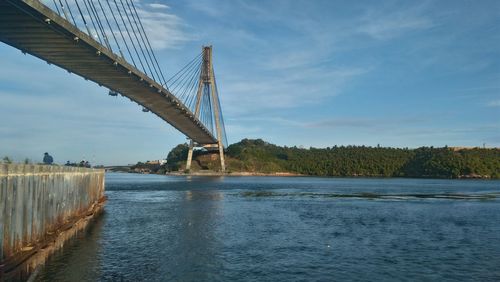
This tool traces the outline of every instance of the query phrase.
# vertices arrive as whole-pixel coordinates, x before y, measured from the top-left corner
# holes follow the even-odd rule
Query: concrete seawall
[[[104,170],[99,170],[83,168],[56,166],[0,164],[0,277],[35,257],[37,253],[45,253],[44,257],[48,257],[48,252],[44,249],[57,249],[52,246],[57,243],[62,244],[61,238],[78,229],[84,228],[94,214],[101,210],[104,199]],[[40,262],[45,259],[39,258],[35,259]],[[37,266],[31,262],[31,267]]]

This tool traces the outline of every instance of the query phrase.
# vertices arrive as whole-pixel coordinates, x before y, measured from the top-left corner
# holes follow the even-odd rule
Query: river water
[[[500,281],[500,181],[457,180],[328,178],[298,177],[196,177],[120,174],[106,174],[107,203],[105,212],[89,230],[75,238],[53,257],[37,276],[37,281],[309,281],[405,281]]]

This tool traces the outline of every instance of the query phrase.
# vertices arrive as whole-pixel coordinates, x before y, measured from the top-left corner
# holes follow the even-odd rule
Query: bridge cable
[[[171,91],[174,92],[176,92],[178,88],[178,90],[177,95],[179,99],[183,99],[183,95],[184,93],[181,94],[181,92],[184,88],[189,80],[193,75],[195,73],[196,73],[200,64],[196,65],[193,65],[186,73],[182,78],[177,85],[172,85]]]
[[[186,68],[192,63],[196,61],[202,54],[203,53],[200,53],[180,70],[169,79],[167,80],[167,84],[168,83],[174,78],[181,72]]]
[[[193,112],[195,111],[197,92],[200,81],[201,69],[201,67],[196,74],[196,77],[198,77],[194,80],[192,85],[189,91],[191,93],[191,97],[189,101],[187,101],[188,105],[192,110],[193,108]]]
[[[104,30],[104,26],[103,26],[98,14],[97,10],[92,0],[87,0],[96,20],[96,22],[98,26],[104,41],[107,47],[111,52],[112,50],[112,48],[110,43],[109,42],[107,35]]]
[[[197,68],[193,74],[190,78],[186,86],[186,87],[181,95],[181,96],[185,96],[185,98],[184,100],[186,105],[189,98],[190,98],[190,94],[191,94],[190,90],[192,87],[193,81],[196,82],[196,77],[197,73],[201,70],[201,68]]]
[[[204,124],[205,124],[203,120],[204,116],[203,112],[204,108],[203,109],[204,93],[205,85],[203,84],[201,89],[201,93],[199,109],[199,114],[198,118],[204,126]]]
[[[194,112],[195,112],[196,100],[198,86],[200,82],[201,67],[196,74],[196,75],[198,78],[199,79],[195,79],[189,91],[191,94],[190,100],[187,101],[188,107]]]
[[[214,115],[215,113],[213,111],[213,97],[214,93],[212,93],[212,89],[210,87],[210,94],[212,95],[207,95],[208,97],[209,114],[210,120],[210,127],[212,135],[216,135],[214,133],[214,129],[213,125],[214,121]]]
[[[144,36],[146,40],[146,42],[150,49],[155,62],[156,62],[156,65],[161,75],[162,80],[163,78],[163,82],[165,85],[165,87],[167,87],[166,82],[160,67],[158,62],[154,53],[148,37],[146,33],[143,25],[141,20],[138,15],[137,11],[133,2],[133,0],[130,0],[131,3],[136,15],[138,19],[138,21],[144,34]],[[148,54],[149,56],[149,52],[147,48]],[[151,61],[151,56],[150,59]],[[156,72],[156,67],[155,70]],[[158,77],[158,72],[157,75]]]
[[[64,15],[67,21],[69,22],[69,18],[66,11],[64,7],[64,5],[61,0],[59,0],[60,5]]]
[[[169,85],[171,85],[170,90],[171,88],[171,92],[176,92],[177,89],[184,79],[184,78],[190,71],[194,66],[195,69],[197,65],[199,65],[199,63],[197,64],[187,65],[190,67],[184,69],[179,75],[176,75],[176,79]]]
[[[57,5],[56,0],[53,0],[54,5],[59,16],[60,15],[61,15],[59,8]]]
[[[71,8],[67,1],[68,0],[64,0],[64,1],[66,4],[68,10],[70,14],[71,18],[73,21],[74,26],[76,27],[77,25],[75,19],[71,10]]]
[[[188,109],[194,113],[194,109],[191,106],[191,101],[193,96],[194,96],[192,92],[192,87],[193,83],[192,83],[186,87],[186,92],[187,92],[185,100],[184,98],[184,103]]]
[[[209,103],[208,99],[209,95],[209,85],[207,84],[205,84],[205,90],[203,94],[203,101],[204,115],[205,119],[204,124],[210,131],[209,122],[209,109],[208,105]]]
[[[186,106],[188,107],[194,114],[195,110],[192,103],[193,99],[193,97],[196,97],[197,91],[193,91],[198,83],[200,81],[196,79],[197,76],[198,78],[201,71],[200,67],[199,69],[198,67],[197,71],[195,67],[195,72],[193,76],[191,77],[190,81],[186,86],[183,91],[187,94],[186,95],[182,94],[178,95],[183,101]]]
[[[179,92],[179,97],[184,97],[186,88],[185,87],[190,84],[192,80],[197,72],[199,68],[200,64],[197,64],[199,65],[193,67],[189,74],[186,75],[186,77],[183,82]],[[181,92],[181,90],[185,90]]]
[[[212,135],[213,135],[212,122],[211,102],[210,100],[211,96],[210,95],[211,92],[210,85],[207,84],[207,90],[208,88],[206,95],[206,100],[207,124],[205,125],[209,130]]]
[[[91,22],[98,40],[101,45],[103,44],[99,35],[99,31],[96,27],[96,25],[93,18],[88,6],[86,0],[83,0],[83,2],[85,6],[86,11],[90,18],[90,22]],[[89,36],[92,37],[95,41],[95,38],[89,31]]]
[[[137,49],[134,41],[130,33],[127,25],[124,20],[126,30],[131,42],[136,54],[136,56],[142,68],[142,72],[146,73],[146,70],[144,65],[142,61],[139,53]],[[137,36],[131,24],[131,21],[126,9],[122,1],[120,0],[121,5],[126,16],[128,22],[130,23],[132,31],[132,32],[136,38],[137,41],[140,42],[137,40]],[[119,8],[118,10],[121,15],[121,12]],[[139,48],[140,50],[140,46],[139,44]]]
[[[198,64],[199,66],[199,62],[192,64],[190,64],[188,68],[185,68],[181,74],[177,76],[175,80],[170,84],[171,86],[171,91],[174,92],[176,91],[178,86],[181,85],[186,76],[194,69],[195,69]]]
[[[209,127],[211,134],[214,135],[213,130],[213,116],[212,101],[211,88],[212,87],[208,86],[209,91],[207,93],[207,107]]]
[[[126,0],[126,2],[128,9],[125,10],[130,14],[131,19],[132,17],[132,21],[130,21],[130,24],[132,28],[134,36],[135,37],[141,53],[144,60],[149,71],[154,80],[154,74],[151,68],[151,66],[144,50],[145,50],[144,40],[141,33],[135,17],[133,12],[128,2]],[[123,6],[123,1],[122,4]]]
[[[225,124],[222,110],[217,84],[216,80],[215,73],[212,66],[212,72],[214,77],[214,81],[217,99],[218,101],[219,115],[221,122],[223,138],[225,142],[225,146],[229,145],[228,144],[226,132],[225,128]]]
[[[181,87],[177,93],[176,91],[176,95],[178,98],[179,99],[183,101],[183,103],[186,103],[188,96],[186,94],[187,89],[189,88],[188,85],[189,80],[186,79],[181,86]]]
[[[152,71],[151,70],[151,66],[150,66],[146,56],[142,47],[141,42],[138,37],[137,34],[138,32],[140,36],[141,35],[138,26],[128,3],[127,1],[128,10],[125,11],[129,13],[130,13],[131,17],[132,17],[133,21],[130,21],[130,24],[132,28],[132,33],[133,33],[139,47],[139,49],[146,63],[146,65],[148,68],[149,72],[154,79],[154,75]],[[145,67],[144,69],[143,69],[143,70],[145,74],[148,74]],[[134,25],[131,23],[134,23],[136,28],[135,30],[134,27]],[[142,63],[142,59],[139,58],[141,61]],[[136,29],[137,29],[137,33],[136,30]]]
[[[205,117],[205,106],[204,108],[205,100],[205,90],[206,86],[204,83],[202,86],[202,94],[200,103],[199,116],[200,114],[199,118],[203,125],[205,126],[206,122]]]
[[[89,36],[92,37],[90,30],[87,24],[87,22],[83,14],[79,4],[77,0],[75,0],[76,5],[81,17],[82,17],[83,22],[85,26]]]
[[[154,76],[155,72],[158,77],[158,81],[160,78],[150,54],[149,55],[149,50],[147,47],[145,38],[144,38],[146,35],[142,33],[138,23],[141,23],[138,15],[132,0],[131,0],[132,6],[134,8],[133,12],[129,5],[127,0],[126,1],[133,19],[142,42],[144,46],[144,50],[146,51],[147,56],[147,58],[145,54],[144,56],[147,64],[150,69],[151,75],[155,78]],[[151,69],[151,65],[153,67],[154,73]],[[161,81],[160,82],[162,85]]]
[[[131,39],[130,34],[128,30],[128,28],[121,12],[116,0],[113,0],[114,2],[120,17],[122,21],[124,27],[130,39]],[[127,49],[132,60],[134,67],[138,68],[137,67],[134,58],[132,55],[131,51],[130,51],[127,43],[122,33],[122,38],[124,41]],[[133,40],[131,40],[132,45],[133,44]],[[133,47],[135,48],[135,44]],[[121,31],[120,32],[121,34]]]
[[[190,108],[194,114],[195,110],[196,112],[196,97],[198,93],[197,92],[199,81],[198,79],[195,79],[189,90],[189,98],[186,102],[189,109]],[[199,75],[200,72],[198,71],[197,75]]]
[[[203,94],[202,98],[203,114],[203,123],[206,128],[209,129],[209,120],[208,103],[207,98],[208,100],[209,86],[208,84],[204,84]]]
[[[130,50],[128,46],[127,42],[124,37],[123,34],[123,33],[118,22],[109,2],[110,1],[105,1],[107,4],[115,23],[122,38],[123,42],[124,43],[127,50],[130,56],[131,56]],[[121,55],[122,53],[122,58],[126,59],[125,58],[123,54],[120,50]],[[133,62],[134,64],[135,67],[135,63]],[[133,58],[131,59],[133,60]],[[116,41],[116,38],[115,39]],[[120,46],[119,48],[120,49]]]
[[[97,1],[101,9],[101,12],[104,16],[104,18],[106,22],[107,23],[110,30],[111,34],[113,38],[114,39],[122,58],[124,57],[123,53],[117,40],[110,23],[108,19],[101,3],[101,1]],[[108,2],[107,0],[106,2]],[[112,14],[112,11],[111,12]]]

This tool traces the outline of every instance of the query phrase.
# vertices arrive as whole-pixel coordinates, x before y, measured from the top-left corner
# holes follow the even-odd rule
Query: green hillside
[[[500,149],[489,149],[475,148],[465,149],[422,147],[417,149],[356,146],[336,146],[324,148],[313,148],[283,147],[274,145],[259,139],[245,139],[228,147],[226,153],[226,165],[229,173],[240,172],[270,173],[281,172],[287,172],[306,175],[325,176],[362,176],[405,177],[458,178],[474,177],[489,178],[500,178]],[[202,151],[195,151],[192,170],[220,170],[218,155]],[[184,169],[188,148],[187,144],[180,144],[169,153],[166,171],[178,171]]]

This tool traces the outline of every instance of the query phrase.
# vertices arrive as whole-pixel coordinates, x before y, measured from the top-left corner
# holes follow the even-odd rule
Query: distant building
[[[153,165],[162,165],[167,163],[167,160],[161,159],[163,160],[157,160],[147,161],[146,164]]]

